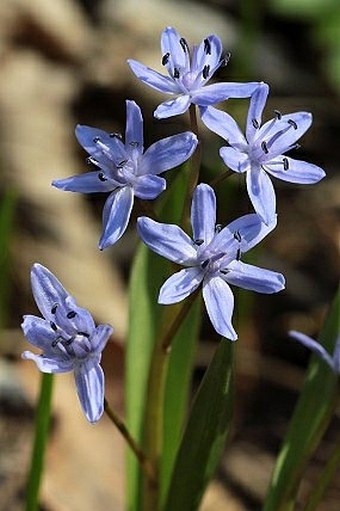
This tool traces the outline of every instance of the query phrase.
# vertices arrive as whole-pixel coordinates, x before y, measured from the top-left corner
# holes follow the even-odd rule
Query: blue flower
[[[103,413],[104,407],[104,375],[100,364],[101,354],[113,330],[111,326],[104,324],[96,327],[91,314],[85,309],[79,307],[73,297],[69,295],[56,277],[47,269],[38,263],[32,267],[31,276],[31,281],[34,298],[43,318],[32,315],[25,315],[21,326],[25,335],[30,343],[44,352],[38,355],[26,350],[22,355],[23,359],[33,359],[39,370],[45,373],[61,373],[73,371],[79,399],[87,420],[93,423],[99,420]]]
[[[134,101],[126,101],[127,111],[125,145],[118,134],[114,133],[110,134],[102,130],[86,126],[77,126],[76,135],[79,142],[90,155],[88,160],[99,168],[99,171],[94,171],[63,179],[53,181],[53,185],[61,190],[86,193],[101,192],[111,192],[105,203],[103,211],[103,231],[99,244],[100,250],[104,249],[118,241],[126,230],[130,217],[134,201],[134,196],[144,200],[153,200],[166,189],[166,180],[158,175],[181,164],[191,156],[197,145],[197,138],[192,132],[186,132],[168,137],[156,142],[144,152],[143,143],[143,120],[140,108]]]
[[[261,217],[265,223],[270,224],[275,217],[276,205],[275,191],[270,178],[268,174],[287,182],[304,184],[316,183],[325,176],[325,172],[317,166],[303,161],[299,161],[283,155],[285,152],[297,147],[296,141],[305,133],[312,123],[312,114],[304,112],[282,115],[277,111],[275,117],[261,126],[261,118],[269,90],[268,85],[262,84],[252,96],[247,117],[246,136],[244,136],[234,119],[228,114],[212,107],[202,108],[202,119],[206,126],[226,140],[230,146],[220,148],[220,155],[228,167],[232,170],[239,173],[246,173],[246,181],[249,197],[255,210]]]
[[[168,71],[169,76],[163,75],[132,59],[128,60],[129,66],[138,79],[160,92],[171,94],[176,98],[161,103],[153,114],[158,118],[166,118],[186,112],[191,103],[203,106],[211,105],[230,98],[249,98],[261,82],[235,83],[228,82],[206,85],[218,68],[227,64],[230,55],[224,57],[221,40],[216,35],[211,35],[205,38],[198,47],[190,48],[186,40],[172,27],[167,27],[163,32],[161,38],[162,63]]]
[[[234,341],[238,338],[231,322],[234,304],[234,299],[229,284],[264,293],[273,293],[284,289],[284,278],[281,274],[244,263],[240,261],[241,254],[246,252],[256,245],[275,227],[276,223],[266,226],[256,214],[245,215],[221,229],[216,224],[216,198],[213,190],[208,184],[200,184],[194,191],[191,212],[191,219],[193,234],[193,240],[177,225],[159,223],[146,217],[139,217],[138,222],[138,231],[145,244],[151,249],[162,256],[186,268],[172,275],[163,285],[159,294],[158,302],[162,304],[171,304],[181,301],[191,294],[202,284],[204,302],[211,321],[216,331],[221,335]]]
[[[325,361],[336,374],[340,375],[340,334],[338,337],[335,346],[334,351],[332,356],[327,352],[323,346],[313,339],[306,335],[297,331],[292,330],[288,332],[290,336],[317,354],[321,359]]]

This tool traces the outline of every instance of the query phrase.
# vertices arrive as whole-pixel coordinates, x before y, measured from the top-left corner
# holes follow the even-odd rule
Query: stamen
[[[168,63],[170,55],[170,53],[168,52],[164,54],[162,58],[162,62],[161,60],[163,66],[164,66]]]
[[[117,138],[121,140],[122,140],[123,137],[121,136],[123,135],[117,132],[113,132],[109,134],[110,138]]]
[[[203,78],[205,79],[209,76],[210,70],[210,65],[205,65],[202,72]]]
[[[81,335],[87,338],[90,338],[90,334],[89,334],[86,332],[78,331],[77,334],[80,335]]]
[[[71,311],[67,313],[67,317],[68,319],[72,319],[77,315],[76,311],[71,310]]]
[[[239,242],[241,242],[242,238],[240,233],[238,230],[234,232],[234,238]]]
[[[52,330],[57,331],[58,329],[56,324],[52,321],[50,321],[50,326]]]
[[[184,52],[185,53],[189,52],[189,47],[187,41],[182,36],[179,41],[182,48]]]
[[[98,143],[100,141],[100,137],[98,136],[97,136],[93,138],[93,142],[96,143]]]
[[[100,172],[98,175],[99,180],[103,182],[107,181],[107,179],[104,174],[103,172]]]
[[[128,160],[126,159],[127,160],[123,160],[119,162],[118,162],[117,166],[116,164],[117,169],[122,169],[124,167]]]
[[[65,343],[65,339],[60,335],[53,341],[52,342],[52,347],[56,347],[58,343],[64,341]]]
[[[220,270],[220,274],[221,273],[225,275],[229,273],[231,271],[227,269],[223,269],[225,270]]]
[[[286,172],[289,168],[289,162],[287,158],[285,156],[283,159],[283,167]]]
[[[255,129],[259,129],[260,126],[258,121],[254,118],[253,120],[252,118],[252,124]]]
[[[276,110],[274,110],[274,113],[277,120],[281,120],[282,116],[282,113],[280,111]]]
[[[51,314],[56,314],[57,309],[58,307],[58,303],[56,303],[52,306],[51,310]]]
[[[66,340],[64,340],[65,344],[68,345],[69,345],[74,341],[75,337],[73,335],[70,339]]]
[[[180,73],[178,68],[174,68],[174,70],[173,77],[177,79],[180,77]]]
[[[238,248],[236,256],[236,260],[239,261],[241,257],[241,250],[242,249]]]
[[[292,144],[294,145],[290,146],[289,150],[296,149],[298,149],[302,146],[298,143],[295,143],[297,144]]]
[[[211,44],[209,39],[207,38],[205,38],[204,41],[204,52],[208,55],[212,54],[211,53]]]
[[[202,245],[204,242],[204,240],[202,239],[198,239],[194,240],[194,243],[198,246]]]
[[[215,229],[215,233],[218,233],[222,230],[223,226],[222,224],[216,224]]]
[[[292,119],[288,119],[288,121],[287,121],[290,125],[294,127],[295,130],[299,129],[298,128],[298,126],[296,122]]]
[[[99,163],[94,157],[90,156],[86,158],[86,163],[89,164],[87,165],[92,164],[96,166],[99,166]]]
[[[209,259],[205,260],[201,265],[201,268],[204,269],[208,266],[209,262]]]
[[[268,154],[269,151],[268,150],[267,143],[264,141],[262,141],[261,145],[261,149],[263,150],[265,154]]]
[[[220,61],[220,67],[224,67],[228,64],[231,57],[231,52],[226,52],[224,56]]]
[[[137,141],[132,141],[128,144],[132,147],[137,147],[139,146],[139,142]]]

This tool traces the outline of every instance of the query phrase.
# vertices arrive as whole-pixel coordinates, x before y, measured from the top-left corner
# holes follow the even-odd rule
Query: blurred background
[[[24,313],[36,313],[29,284],[29,269],[36,260],[51,269],[83,307],[90,309],[98,322],[111,323],[116,331],[104,357],[109,402],[120,412],[124,412],[123,380],[124,346],[127,324],[127,280],[137,240],[133,220],[125,237],[102,254],[96,249],[101,230],[101,211],[104,199],[100,194],[88,196],[60,192],[50,186],[52,180],[89,170],[85,162],[86,155],[76,142],[73,129],[78,122],[117,132],[125,132],[125,99],[133,99],[143,108],[147,146],[157,139],[189,128],[185,116],[157,122],[151,115],[163,96],[137,81],[125,61],[131,57],[161,71],[159,37],[166,25],[174,26],[192,45],[211,33],[219,35],[232,57],[227,67],[220,70],[218,78],[225,81],[264,80],[272,87],[264,119],[272,118],[274,109],[287,113],[300,110],[312,111],[315,120],[312,127],[302,140],[302,147],[291,156],[323,166],[328,177],[316,186],[296,186],[276,181],[279,215],[278,227],[256,253],[257,264],[285,273],[288,288],[277,296],[264,296],[239,293],[236,320],[239,332],[236,419],[232,442],[202,504],[202,511],[255,511],[261,508],[275,458],[300,389],[309,353],[287,337],[287,330],[295,329],[316,337],[339,280],[340,143],[340,4],[338,0],[191,0],[2,0],[0,7],[0,493],[0,510],[13,511],[22,510],[33,430],[34,406],[40,375],[33,364],[20,360],[20,353],[28,347],[19,328]],[[94,427],[86,423],[78,404],[71,375],[57,377],[53,405],[53,422],[42,492],[42,508],[46,511],[124,511],[124,445],[106,417]],[[235,176],[217,191],[224,222],[250,210],[242,181]],[[307,471],[301,490],[301,501],[309,491],[334,442],[339,420],[337,416]],[[212,179],[223,167],[217,153],[223,142],[202,127],[204,142],[204,180]],[[198,383],[217,343],[210,324],[204,321],[193,386]],[[337,511],[340,503],[340,477],[338,473],[319,511]],[[228,110],[242,123],[247,111],[247,101],[229,101]]]

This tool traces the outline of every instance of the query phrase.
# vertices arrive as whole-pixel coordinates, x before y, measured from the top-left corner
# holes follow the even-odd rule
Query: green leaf
[[[232,411],[232,394],[233,354],[234,344],[226,340],[222,340],[208,368],[197,393],[178,453],[172,478],[165,511],[177,511],[181,510],[190,511],[197,510],[205,488],[215,471],[223,451],[227,435],[230,430]]]
[[[275,467],[263,511],[287,511],[293,509],[300,482],[308,461],[317,447],[328,425],[334,411],[338,395],[338,377],[331,370],[317,355],[312,355],[309,367],[301,394],[297,404],[285,439]],[[332,354],[336,340],[340,333],[340,293],[338,292],[327,317],[320,338],[320,343]]]

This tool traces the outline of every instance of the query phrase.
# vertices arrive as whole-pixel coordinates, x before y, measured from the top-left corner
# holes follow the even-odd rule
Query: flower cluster
[[[155,118],[161,119],[185,113],[189,109],[197,109],[205,126],[225,140],[227,145],[220,149],[220,156],[231,171],[246,174],[246,186],[254,212],[236,219],[224,227],[217,224],[216,198],[213,187],[201,182],[192,193],[191,216],[192,233],[186,233],[181,226],[159,222],[145,216],[138,217],[137,230],[142,240],[150,249],[184,268],[171,275],[161,287],[158,300],[162,304],[172,304],[185,299],[201,286],[206,309],[213,326],[220,335],[233,341],[238,337],[232,323],[234,304],[232,285],[262,293],[276,293],[285,287],[284,275],[240,261],[243,253],[248,252],[276,227],[277,220],[275,191],[269,175],[288,182],[307,184],[318,182],[325,174],[321,167],[291,158],[284,153],[297,147],[297,142],[312,124],[312,116],[307,111],[285,114],[275,111],[274,119],[261,123],[270,87],[262,82],[235,83],[231,82],[209,83],[216,71],[228,63],[230,55],[224,53],[221,41],[216,35],[209,35],[197,46],[192,47],[173,27],[167,27],[161,35],[161,63],[169,75],[164,75],[134,60],[127,62],[138,79],[158,91],[173,96],[156,107]],[[103,211],[103,230],[99,243],[100,250],[114,245],[123,235],[127,228],[135,200],[154,200],[167,189],[163,173],[181,165],[193,155],[198,145],[197,135],[188,131],[159,140],[144,151],[143,116],[140,108],[134,101],[126,100],[126,137],[89,126],[76,126],[76,137],[88,154],[87,161],[95,167],[94,171],[53,181],[54,187],[67,191],[86,193],[102,192],[108,194]],[[112,331],[109,325],[96,326],[89,312],[79,308],[54,275],[41,265],[35,264],[32,270],[32,285],[34,297],[43,317],[25,316],[22,328],[29,342],[44,351],[40,356],[26,351],[23,357],[34,360],[41,371],[54,373],[73,371],[80,401],[86,417],[91,422],[97,421],[103,413],[104,378],[100,363],[101,354]],[[250,98],[245,135],[231,115],[213,106],[230,98]],[[331,357],[299,334],[292,334],[302,342],[318,352],[338,372],[338,355]]]

